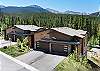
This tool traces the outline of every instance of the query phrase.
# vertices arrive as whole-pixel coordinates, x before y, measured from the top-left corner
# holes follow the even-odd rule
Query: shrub
[[[5,49],[7,49],[7,46],[2,47]]]
[[[17,40],[17,45],[20,49],[21,47],[21,42],[18,38]]]
[[[28,44],[28,38],[27,36],[25,39],[24,38],[22,44],[23,42],[23,46],[27,46]]]

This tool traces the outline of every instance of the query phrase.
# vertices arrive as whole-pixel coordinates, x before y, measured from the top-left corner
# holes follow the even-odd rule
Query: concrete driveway
[[[0,51],[0,71],[40,71],[35,68],[23,62],[21,62],[21,61],[14,58]]]
[[[60,56],[56,55],[48,54],[38,51],[34,51],[34,50],[26,54],[22,55],[16,58],[19,60],[21,60],[21,61],[30,65],[33,67],[34,67],[39,70],[42,71],[53,71],[56,66],[65,58],[64,56]]]
[[[18,44],[15,42],[13,42],[2,39],[0,39],[0,48],[4,48],[2,47],[7,46]]]

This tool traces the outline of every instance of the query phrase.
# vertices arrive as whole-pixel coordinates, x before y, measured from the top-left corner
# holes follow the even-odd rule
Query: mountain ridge
[[[100,16],[100,11],[92,13],[89,15],[94,16]]]
[[[24,6],[17,7],[19,6],[8,6],[0,5],[0,11],[4,13],[48,13],[61,14],[68,14],[81,15],[88,15],[90,14],[78,12],[66,10],[65,12],[61,12],[53,9],[47,8],[45,9],[38,5],[34,5]]]
[[[0,5],[1,12],[6,13],[42,13],[40,12],[48,13],[49,11],[41,7],[36,5],[32,5],[23,7],[13,6],[4,6]]]

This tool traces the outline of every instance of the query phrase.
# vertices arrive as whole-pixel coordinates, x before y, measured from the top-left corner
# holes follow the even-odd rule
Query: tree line
[[[17,24],[26,24],[24,25],[28,24],[32,25],[43,26],[41,27],[46,26],[47,28],[58,27],[68,27],[76,29],[80,29],[84,30],[88,32],[88,38],[89,38],[94,35],[95,37],[98,36],[99,26],[100,22],[100,18],[98,17],[86,15],[77,15],[65,14],[61,14],[45,13],[35,13],[31,14],[30,15],[28,14],[6,14],[0,15],[0,27],[3,29],[13,26]]]

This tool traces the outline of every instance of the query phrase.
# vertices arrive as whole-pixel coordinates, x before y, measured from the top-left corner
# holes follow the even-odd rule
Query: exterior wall
[[[44,51],[45,52],[49,52],[49,43],[47,42],[37,42],[37,46],[36,44],[38,50]]]
[[[50,38],[54,37],[58,40],[62,40],[69,41],[73,38],[71,36],[65,35],[59,32],[51,30],[52,31],[49,30],[45,30],[47,31],[37,32],[34,34],[34,41],[38,41],[45,37],[50,37]]]
[[[12,31],[12,33],[16,32],[17,33],[22,33],[20,34],[24,33],[24,31],[16,27],[12,27],[7,29],[6,30],[6,38],[11,38],[12,41],[16,41],[18,36],[17,36],[10,34],[7,33],[11,33]]]
[[[36,49],[36,42],[41,40],[42,38],[49,37],[49,30],[44,30],[46,31],[35,32],[34,35],[34,49]],[[32,43],[33,43],[33,42],[32,41]]]
[[[87,33],[84,38],[79,38],[80,44],[78,47],[79,47],[78,50],[78,54],[81,53],[80,55],[86,55],[87,53]]]
[[[34,33],[34,42],[39,41],[43,38],[48,37],[49,37],[49,30],[45,30],[47,31],[43,31]]]
[[[61,40],[70,41],[72,37],[68,35],[66,35],[62,33],[52,30],[50,32],[50,36],[51,38],[54,37],[58,40]]]
[[[32,48],[34,47],[34,35],[30,35],[29,37],[28,35],[29,47]]]
[[[79,55],[83,55],[83,39],[81,38],[79,38],[80,45],[78,45],[78,53]]]
[[[46,31],[42,31],[34,33],[34,48],[36,48],[36,42],[41,40],[41,39],[46,37],[50,38],[54,37],[58,40],[63,40],[70,41],[71,39],[71,37],[69,36],[67,36],[63,34],[56,31],[50,30],[44,30]]]
[[[13,28],[15,27],[11,27],[11,28],[6,29],[6,33],[9,33],[15,30]]]
[[[12,28],[8,28],[6,31],[6,33],[14,32],[23,33],[25,32],[23,30],[16,27],[10,27]]]
[[[87,33],[83,39],[83,54],[86,55],[87,55]]]
[[[25,37],[27,36],[22,36],[18,35],[8,34],[9,33],[14,33],[15,32],[17,34],[28,34],[32,33],[28,30],[25,30],[25,31],[19,28],[15,27],[11,27],[11,28],[6,29],[6,34],[7,38],[11,38],[12,41],[16,41],[18,39],[16,38]],[[30,40],[32,38],[29,38],[29,42]],[[29,44],[31,45],[30,42]]]
[[[34,35],[34,44],[36,44],[36,42],[41,40],[42,38],[47,37],[51,37],[49,38],[55,37],[57,41],[58,40],[69,41],[71,41],[73,37],[70,36],[69,35],[65,35],[65,34],[52,30],[45,30],[47,31],[36,32]],[[84,38],[74,37],[75,38],[79,40],[80,44],[80,45],[74,47],[77,48],[78,55],[83,55],[84,54],[84,50],[85,52],[87,48],[86,47],[86,43],[87,45],[86,41],[86,37]],[[56,45],[52,44],[52,47],[54,48],[51,48],[58,52],[60,52],[61,50],[61,53],[64,49],[64,45],[60,44],[54,44]],[[49,47],[45,45],[45,46],[49,48]],[[44,46],[44,45],[43,44],[43,46]],[[36,46],[35,45],[35,47],[36,47]],[[71,49],[71,46],[70,47]]]

